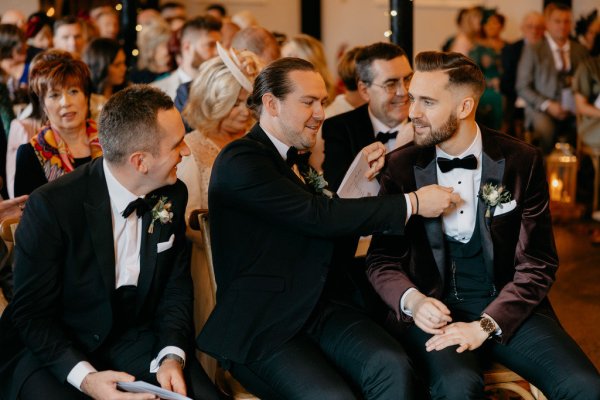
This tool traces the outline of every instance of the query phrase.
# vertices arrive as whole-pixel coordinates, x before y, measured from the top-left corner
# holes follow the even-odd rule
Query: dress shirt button
[[[462,210],[461,209],[460,214],[463,214],[465,212]]]
[[[100,336],[98,334],[94,334],[93,337],[94,341],[98,342],[99,340],[100,342]]]
[[[458,181],[458,184],[461,184],[462,182],[463,181]]]

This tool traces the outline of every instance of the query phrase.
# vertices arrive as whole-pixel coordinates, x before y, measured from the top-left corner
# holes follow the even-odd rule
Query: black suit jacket
[[[358,153],[366,146],[375,142],[374,130],[368,112],[368,103],[351,111],[334,116],[325,120],[322,129],[325,156],[323,164],[324,175],[330,187],[336,191],[341,183],[347,170]]]
[[[536,309],[550,311],[546,296],[555,278],[558,262],[550,217],[548,189],[542,154],[534,147],[504,134],[481,127],[483,145],[481,185],[490,182],[504,185],[516,202],[516,208],[506,213],[486,218],[484,201],[479,199],[477,210],[485,265],[499,292],[497,296],[484,311],[496,321],[502,330],[502,341],[506,342],[526,318]],[[441,218],[428,219],[414,216],[408,222],[404,237],[388,235],[374,235],[367,259],[369,279],[389,308],[388,328],[394,331],[402,330],[411,320],[400,312],[400,298],[408,288],[415,287],[426,295],[440,299],[443,294],[446,266],[444,237]],[[406,192],[437,182],[435,147],[420,148],[412,146],[391,152],[381,179],[383,195]]]
[[[106,342],[114,328],[111,301],[111,296],[115,287],[115,261],[110,202],[102,165],[102,157],[40,188],[31,194],[16,233],[15,268],[15,295],[0,321],[0,397],[14,399],[24,379],[37,368],[46,367],[61,381],[65,381],[68,374],[77,363],[84,360],[95,362],[88,356]],[[193,349],[192,310],[193,293],[185,241],[185,226],[184,215],[187,198],[187,188],[179,181],[174,185],[163,187],[148,195],[166,196],[172,203],[173,219],[171,223],[162,224],[156,221],[152,235],[147,233],[152,213],[143,216],[140,270],[135,311],[131,317],[139,330],[152,330],[156,337],[155,354],[167,345],[177,346],[188,352]],[[167,242],[175,234],[173,247],[157,254],[157,243]]]
[[[525,42],[523,38],[513,43],[504,46],[501,52],[501,59],[503,72],[501,76],[500,87],[502,94],[506,96],[508,101],[510,101],[512,105],[517,98],[516,85],[517,71],[519,62]]]
[[[274,349],[294,336],[303,326],[319,300],[329,271],[333,246],[332,237],[351,234],[368,234],[374,231],[385,231],[396,234],[403,234],[406,209],[404,195],[346,200],[313,194],[284,161],[258,123],[244,138],[235,141],[223,149],[214,163],[209,188],[209,201],[212,249],[217,285],[217,299],[216,306],[197,339],[199,348],[224,362],[228,360],[244,363],[266,357]]]

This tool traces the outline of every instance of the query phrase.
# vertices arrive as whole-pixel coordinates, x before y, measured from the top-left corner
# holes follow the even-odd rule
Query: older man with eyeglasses
[[[337,190],[350,164],[362,148],[376,141],[381,141],[389,151],[412,141],[413,137],[412,129],[408,120],[408,88],[413,72],[406,54],[402,48],[393,44],[380,42],[367,46],[357,55],[356,62],[357,85],[360,96],[369,103],[348,112],[325,120],[323,126],[323,137],[325,145],[325,158],[323,164],[324,174],[331,188]]]

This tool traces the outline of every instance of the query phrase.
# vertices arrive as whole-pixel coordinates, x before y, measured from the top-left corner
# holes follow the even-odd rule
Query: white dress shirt
[[[168,95],[174,101],[179,86],[184,83],[190,82],[193,79],[180,67],[175,70],[166,77],[152,82],[151,85],[160,89]]]
[[[113,231],[113,236],[115,256],[115,289],[124,286],[137,286],[140,272],[140,253],[142,233],[142,218],[138,218],[136,212],[131,213],[126,219],[121,215],[130,202],[135,200],[139,197],[125,188],[113,175],[105,160],[103,160],[103,168],[110,200]],[[67,380],[70,384],[79,389],[84,378],[91,372],[97,371],[88,361],[81,361],[68,373]],[[175,346],[167,346],[160,351],[156,358],[151,361],[150,372],[154,373],[158,371],[160,361],[168,354],[176,354],[185,361],[185,351]]]

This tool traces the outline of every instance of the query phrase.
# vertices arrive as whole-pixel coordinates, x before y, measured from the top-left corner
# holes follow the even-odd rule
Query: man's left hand
[[[374,178],[384,166],[385,162],[386,147],[380,142],[375,142],[363,148],[361,151],[366,160],[370,166],[369,170],[365,173],[365,177],[370,180]]]
[[[434,350],[439,351],[449,346],[458,345],[457,352],[461,353],[467,350],[474,350],[480,347],[488,337],[488,334],[482,330],[478,321],[468,323],[460,322],[453,323],[443,328],[444,333],[435,335],[426,342],[426,350],[429,352]]]
[[[169,390],[185,396],[187,392],[182,366],[177,360],[167,359],[162,362],[156,375],[157,380],[163,389]]]

